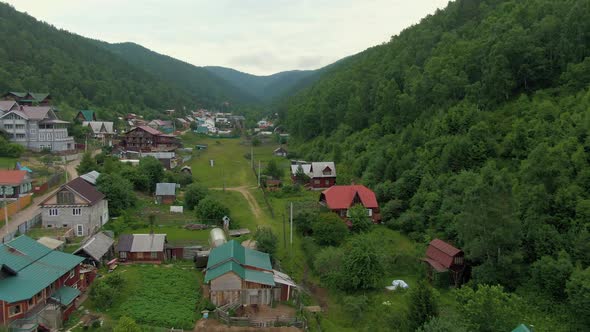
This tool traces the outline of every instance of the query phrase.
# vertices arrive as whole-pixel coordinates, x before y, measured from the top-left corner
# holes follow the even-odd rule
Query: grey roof
[[[90,238],[78,249],[73,253],[75,254],[79,253],[83,251],[91,257],[96,261],[100,261],[102,257],[106,254],[113,245],[114,244],[114,240],[103,232],[99,232]]]
[[[100,173],[96,171],[91,171],[91,172],[81,175],[80,177],[85,180],[89,183],[93,185],[96,185],[96,182],[98,178],[100,175]]]
[[[119,237],[116,249],[119,252],[130,252],[131,250],[132,245],[133,241],[133,235],[129,234],[124,234]]]
[[[307,176],[311,177],[311,164],[292,164],[291,167],[291,173],[292,175],[296,175],[297,173],[298,167],[301,166],[304,172]]]
[[[51,113],[53,107],[49,106],[23,106],[22,108],[22,112],[27,115],[28,118],[34,120],[40,120],[47,119],[47,118],[51,119],[55,118],[54,114]]]
[[[10,100],[0,100],[0,111],[9,111],[14,108],[15,104],[19,105],[14,101]]]
[[[112,134],[114,133],[113,128],[113,122],[99,121],[83,121],[83,126],[89,126],[93,132],[94,134],[98,134],[103,133]],[[102,127],[104,126],[105,131],[101,131]]]
[[[171,159],[175,157],[175,152],[141,152],[141,156],[143,157],[152,156],[156,158],[157,159]]]
[[[135,234],[131,235],[126,235],[124,240],[123,238],[123,234],[120,238],[119,241],[118,251],[141,252],[160,252],[164,250],[164,246],[166,241],[166,234]],[[121,247],[121,240],[125,241]],[[126,249],[128,250],[121,250]]]
[[[64,241],[60,241],[60,240],[49,237],[45,237],[45,236],[38,239],[37,242],[42,244],[50,249],[54,250],[57,249],[63,245],[64,245]]]
[[[332,177],[336,177],[336,170],[334,162],[312,162],[311,169],[311,177],[314,178]],[[328,167],[330,170],[329,174],[323,174],[324,169]]]
[[[156,186],[156,190],[155,194],[158,196],[175,196],[176,194],[176,183],[157,183]]]

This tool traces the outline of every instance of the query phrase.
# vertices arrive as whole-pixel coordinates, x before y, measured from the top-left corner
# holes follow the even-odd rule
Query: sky
[[[40,20],[50,23],[56,27],[88,37],[113,43],[122,42],[134,42],[157,52],[168,55],[198,66],[225,66],[256,75],[267,75],[281,71],[300,69],[316,69],[376,45],[386,42],[405,28],[417,23],[424,17],[447,5],[447,0],[178,0],[2,0]]]

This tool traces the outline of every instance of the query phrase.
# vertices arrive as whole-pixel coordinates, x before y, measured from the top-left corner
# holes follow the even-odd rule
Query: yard
[[[14,168],[16,164],[16,158],[2,157],[0,157],[0,169],[14,169]]]
[[[131,317],[140,324],[155,327],[177,328],[193,330],[198,316],[195,309],[201,300],[199,287],[202,279],[201,273],[195,270],[193,265],[189,263],[178,263],[166,265],[133,265],[121,266],[113,272],[123,277],[123,287],[113,300],[112,305],[101,314],[107,315],[105,323],[109,324],[123,316]],[[89,309],[100,313],[92,299],[91,297],[84,305]]]

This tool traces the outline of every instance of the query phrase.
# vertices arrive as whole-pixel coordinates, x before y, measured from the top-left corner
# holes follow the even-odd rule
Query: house
[[[47,198],[39,204],[42,209],[42,226],[48,228],[73,228],[76,236],[88,236],[94,233],[109,220],[108,206],[108,202],[103,194],[98,191],[95,186],[86,181],[82,177],[78,177],[62,186]]]
[[[165,261],[166,234],[125,234],[120,236],[116,248],[120,261],[129,262],[156,263],[159,264]]]
[[[73,137],[68,136],[67,127],[70,123],[58,119],[53,108],[49,106],[21,106],[18,109],[7,112],[0,116],[0,129],[3,129],[8,135],[11,142],[17,143],[25,147],[34,151],[48,150],[61,152],[73,150],[75,146]]]
[[[155,193],[157,204],[173,204],[176,199],[176,189],[178,185],[175,183],[157,183]]]
[[[436,275],[448,272],[449,274],[449,282],[453,283],[455,286],[459,286],[462,282],[465,267],[464,252],[461,250],[439,239],[433,239],[430,243],[426,251],[426,257],[422,260],[427,263],[428,269],[428,275],[431,280],[442,277]]]
[[[281,157],[287,157],[287,150],[285,149],[281,146],[273,151],[273,155]]]
[[[80,264],[84,258],[50,249],[30,238],[24,234],[12,240],[0,245],[0,325],[10,326],[11,330],[24,331],[36,331],[40,323],[47,328],[55,328],[59,326],[47,326],[53,319],[48,320],[43,318],[51,317],[58,321],[67,320],[69,316],[75,309],[75,300],[80,294],[79,288],[80,278]]]
[[[150,127],[152,127],[151,128],[167,132],[172,132],[173,128],[173,124],[172,121],[168,121],[156,119],[151,121],[146,125]]]
[[[374,192],[362,185],[335,185],[323,191],[320,196],[320,203],[335,213],[337,213],[341,218],[345,219],[350,216],[348,210],[353,206],[359,204],[363,206],[367,211],[367,215],[370,216],[374,223],[380,222],[381,218],[378,203]]]
[[[74,120],[78,120],[81,122],[92,122],[97,121],[96,113],[94,111],[90,110],[80,110],[75,117]]]
[[[291,175],[293,182],[296,182],[300,179],[297,179],[298,172],[300,168],[302,169],[304,174],[309,178],[308,186],[312,189],[318,190],[328,188],[336,184],[336,170],[334,162],[314,162],[310,163],[297,161],[291,163]]]
[[[32,189],[32,180],[30,175],[27,171],[23,170],[0,170],[0,198],[17,198],[25,194],[29,193]]]
[[[232,240],[211,250],[205,271],[204,282],[207,286],[210,301],[217,306],[236,303],[244,305],[272,305],[274,298],[273,289],[276,285],[273,275],[270,260],[270,256],[266,253],[245,248],[236,241]]]
[[[47,106],[51,104],[52,96],[48,93],[26,92],[8,92],[2,96],[2,99],[16,101],[20,105],[25,105],[32,106],[34,105],[39,106]]]
[[[126,150],[137,151],[171,151],[176,149],[179,145],[178,139],[174,136],[165,134],[148,126],[140,126],[133,128],[124,134],[122,139],[121,144]]]
[[[185,119],[181,118],[177,118],[176,120],[180,127],[184,129],[188,128],[189,126],[189,122]]]
[[[92,133],[92,137],[99,140],[104,144],[112,145],[112,138],[115,133],[113,127],[113,122],[103,121],[83,121],[82,125],[90,128]]]
[[[165,169],[172,169],[176,167],[177,165],[177,161],[175,152],[140,152],[139,155],[140,158],[145,157],[151,156],[159,160],[162,165]]]
[[[84,258],[84,263],[99,267],[105,264],[115,256],[114,249],[114,239],[105,233],[103,231],[95,234],[84,242],[80,248],[73,252],[73,254]]]

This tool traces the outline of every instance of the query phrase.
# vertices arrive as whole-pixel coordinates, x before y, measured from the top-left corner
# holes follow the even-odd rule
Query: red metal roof
[[[159,131],[148,126],[137,126],[139,127],[135,127],[154,135],[161,135],[163,134]]]
[[[462,251],[447,243],[439,239],[433,239],[430,243],[427,249],[426,254],[427,258],[424,260],[431,264],[434,268],[438,270],[437,266],[431,263],[432,260],[436,262],[445,268],[448,268],[452,265],[454,256],[462,252]]]
[[[374,192],[362,185],[336,185],[327,189],[322,192],[321,199],[325,201],[329,209],[347,209],[352,206],[356,195],[358,194],[363,206],[366,208],[378,208],[378,204]]]
[[[25,180],[27,172],[28,171],[20,170],[0,170],[0,185],[18,185],[22,184]]]

